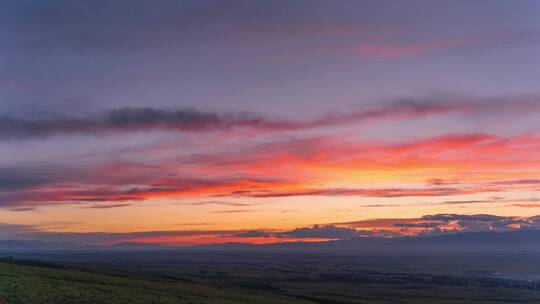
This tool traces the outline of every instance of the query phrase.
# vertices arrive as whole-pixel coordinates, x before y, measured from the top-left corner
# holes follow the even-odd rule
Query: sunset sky
[[[129,241],[184,245],[229,242],[311,241],[366,236],[385,236],[540,227],[540,148],[540,1],[310,1],[16,1],[0,2],[0,239],[30,239],[101,244]]]

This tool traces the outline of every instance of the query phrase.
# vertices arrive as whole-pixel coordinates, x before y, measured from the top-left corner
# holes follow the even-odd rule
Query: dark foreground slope
[[[140,304],[163,303],[279,303],[285,304],[304,303],[310,303],[299,299],[283,297],[273,294],[265,294],[255,291],[243,291],[208,287],[199,284],[183,283],[172,283],[149,280],[126,276],[112,276],[51,267],[21,265],[1,262],[0,267],[0,304],[33,304],[52,303],[57,304],[68,303],[72,304],[87,303],[103,303],[112,304],[121,303]]]
[[[365,262],[378,266],[368,271],[359,257],[319,257],[300,256],[293,259],[287,255],[282,257],[241,255],[237,253],[235,258],[228,254],[220,256],[214,255],[205,263],[204,257],[170,256],[165,260],[154,254],[124,265],[119,261],[129,259],[116,252],[112,257],[118,264],[117,268],[94,263],[63,268],[47,266],[34,266],[0,262],[0,304],[71,303],[105,303],[109,304],[122,303],[274,303],[367,304],[501,304],[515,303],[540,304],[540,291],[537,285],[526,280],[502,278],[481,272],[468,275],[457,272],[453,274],[425,274],[431,268],[436,273],[441,260],[418,269],[424,262],[417,263],[414,259],[398,260],[402,267],[386,266],[387,262],[392,262],[395,258],[368,257]],[[79,269],[92,269],[88,271],[75,270],[71,267]],[[489,269],[484,264],[480,269]]]

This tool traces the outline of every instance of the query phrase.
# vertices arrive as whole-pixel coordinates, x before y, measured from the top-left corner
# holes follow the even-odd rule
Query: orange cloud
[[[83,168],[57,172],[48,180],[29,180],[22,191],[4,192],[0,194],[0,203],[7,206],[55,203],[110,202],[124,202],[162,198],[185,197],[279,197],[320,195],[331,196],[399,197],[414,196],[445,196],[517,190],[534,190],[539,186],[536,177],[540,167],[540,139],[531,135],[507,137],[479,133],[475,134],[453,134],[391,143],[376,141],[346,140],[330,136],[311,139],[276,142],[225,153],[181,157],[149,165],[126,162],[114,162],[87,170]],[[17,176],[19,183],[25,183],[25,175]],[[437,181],[425,184],[426,180]]]

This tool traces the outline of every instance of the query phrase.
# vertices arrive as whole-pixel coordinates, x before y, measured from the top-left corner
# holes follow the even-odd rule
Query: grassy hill
[[[245,264],[234,263],[227,257],[231,263],[226,263],[215,256],[207,262],[192,259],[186,264],[156,263],[156,255],[151,255],[150,261],[132,260],[127,269],[102,267],[96,264],[59,267],[41,262],[12,263],[0,262],[0,304],[43,304],[138,303],[150,304],[157,303],[210,303],[214,304],[227,303],[326,304],[481,304],[498,304],[511,303],[534,304],[540,303],[540,291],[535,287],[518,285],[523,281],[484,281],[458,274],[454,276],[442,273],[434,276],[423,274],[428,269],[434,269],[438,262],[430,266],[418,259],[427,269],[420,268],[420,272],[406,271],[403,267],[393,268],[385,265],[381,271],[368,271],[346,259],[339,264],[333,259],[304,264],[291,262],[289,256],[286,262],[280,264],[278,257],[270,264],[271,258],[265,256],[263,264],[245,258]],[[413,259],[401,260],[413,268],[421,267]],[[124,253],[111,256],[117,261],[130,259]],[[370,265],[374,264],[378,260],[369,259]],[[466,270],[469,266],[457,267]],[[303,256],[304,263],[309,257]],[[218,273],[228,273],[224,277]]]
[[[189,283],[172,283],[141,279],[134,277],[105,275],[51,267],[22,265],[0,262],[0,304],[43,304],[47,303],[58,304],[66,303],[75,304],[105,303],[109,304],[126,303],[134,304],[171,303],[231,303],[264,303],[291,304],[310,303],[297,299],[284,297],[272,294],[266,294],[253,291],[222,289]]]

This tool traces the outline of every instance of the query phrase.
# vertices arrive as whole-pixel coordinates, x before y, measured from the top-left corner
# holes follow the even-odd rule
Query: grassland
[[[189,283],[167,282],[145,279],[129,276],[115,276],[49,267],[20,265],[7,263],[0,263],[0,303],[13,304],[43,304],[47,303],[56,304],[68,303],[73,304],[87,304],[98,303],[117,304],[124,303],[128,304],[177,303],[221,303],[225,304],[242,303],[262,303],[293,304],[310,303],[306,301],[272,294],[263,294],[257,291],[247,290],[223,289]]]
[[[529,284],[528,270],[538,273],[535,267],[540,258],[536,256],[520,256],[519,258],[483,257],[481,262],[474,257],[464,257],[462,262],[457,258],[444,257],[414,258],[361,257],[292,255],[269,255],[233,253],[125,253],[59,254],[56,259],[65,258],[67,263],[53,262],[61,267],[0,263],[0,304],[71,303],[146,303],[248,303],[393,304],[506,304],[511,303],[540,304],[540,285]],[[478,273],[489,275],[512,269],[519,279],[508,279],[504,277],[477,278]],[[529,263],[529,269],[522,268]],[[51,260],[52,256],[42,257]]]

